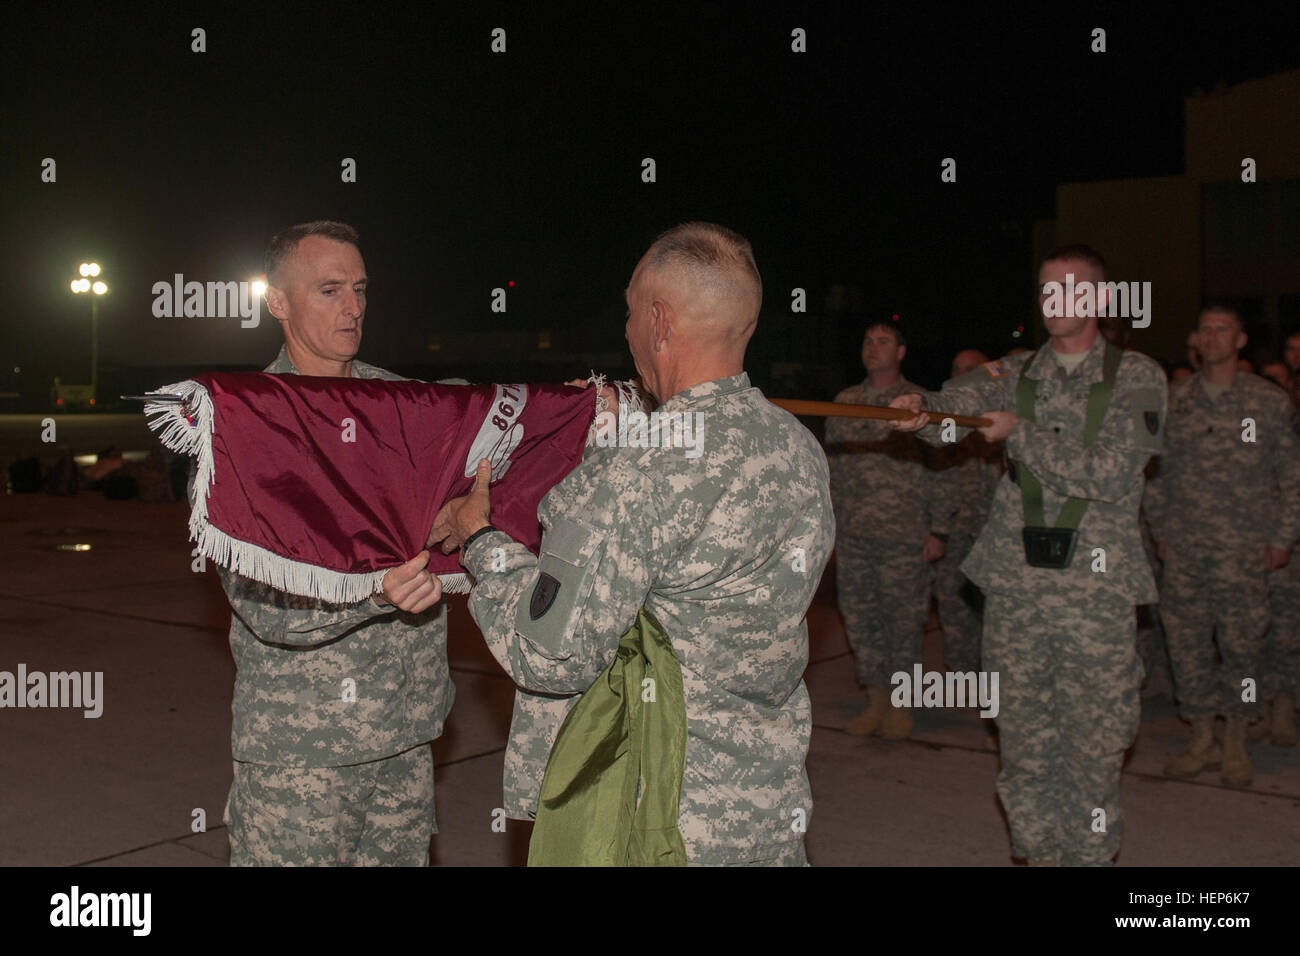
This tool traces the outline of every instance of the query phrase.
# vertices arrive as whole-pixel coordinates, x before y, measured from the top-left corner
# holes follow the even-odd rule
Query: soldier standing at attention
[[[1270,735],[1272,745],[1286,747],[1297,745],[1296,705],[1300,700],[1300,545],[1296,545],[1285,567],[1272,571],[1269,576],[1271,623],[1264,642],[1261,689],[1269,708],[1268,720],[1262,720],[1247,734],[1255,740]],[[1291,374],[1288,394],[1294,408],[1300,406],[1300,375]],[[1300,413],[1292,419],[1300,444]],[[1293,336],[1288,342],[1294,341],[1300,347],[1300,336]]]
[[[838,598],[848,641],[855,657],[858,683],[866,689],[868,707],[844,727],[849,733],[863,736],[878,732],[888,739],[906,739],[914,729],[911,708],[890,706],[891,674],[908,673],[921,658],[934,562],[943,556],[953,509],[938,499],[946,490],[928,466],[929,450],[915,437],[894,432],[887,421],[831,417],[827,420],[825,438],[837,526],[836,567]],[[925,392],[900,374],[907,347],[896,322],[875,322],[867,327],[861,352],[867,379],[839,393],[834,400],[840,403],[884,405],[900,394]]]
[[[1221,765],[1224,784],[1249,786],[1253,771],[1246,747],[1246,725],[1255,715],[1255,701],[1261,681],[1261,651],[1269,619],[1269,573],[1284,567],[1300,532],[1300,451],[1293,428],[1294,410],[1286,394],[1267,381],[1238,367],[1238,352],[1247,342],[1240,315],[1229,306],[1213,305],[1202,310],[1197,327],[1202,369],[1171,388],[1166,448],[1147,490],[1146,510],[1164,567],[1161,584],[1162,613],[1181,711],[1193,726],[1189,746],[1166,764],[1165,773],[1186,778]],[[1218,712],[1227,718],[1222,750],[1213,740],[1213,721]],[[1222,669],[1215,663],[1216,636]]]
[[[991,514],[961,570],[986,593],[982,668],[999,673],[1001,770],[997,788],[1010,825],[1013,855],[1036,865],[1106,865],[1118,853],[1122,831],[1120,776],[1124,752],[1135,738],[1140,715],[1141,666],[1135,649],[1135,605],[1156,600],[1155,582],[1142,549],[1138,520],[1145,464],[1160,449],[1166,395],[1164,374],[1156,362],[1133,351],[1121,352],[1099,335],[1096,311],[1048,294],[1049,283],[1104,281],[1104,261],[1088,246],[1066,246],[1046,257],[1038,276],[1049,344],[1035,352],[1006,357],[946,383],[933,404],[945,412],[989,417],[993,424],[978,429],[988,441],[1004,440],[1012,467],[997,488]],[[902,395],[890,404],[919,414],[894,426],[940,444],[943,411],[925,415],[920,395]]]
[[[435,830],[432,740],[439,736],[455,695],[447,663],[447,630],[439,580],[424,570],[429,554],[426,550],[385,576],[383,593],[358,604],[336,605],[289,594],[218,568],[233,613],[229,640],[236,667],[232,732],[234,777],[226,807],[233,865],[427,865],[430,839]],[[267,373],[401,380],[400,376],[355,360],[365,319],[367,278],[355,230],[343,223],[320,221],[295,226],[272,238],[266,254],[268,310],[281,322],[286,342]],[[410,609],[398,614],[395,603]]]
[[[680,663],[687,730],[684,775],[676,817],[689,864],[804,865],[804,827],[813,806],[805,765],[812,724],[810,701],[802,676],[808,659],[806,613],[835,540],[826,457],[811,432],[752,387],[742,364],[761,306],[761,283],[748,240],[722,226],[689,222],[661,234],[637,265],[627,289],[627,340],[642,383],[659,402],[658,413],[703,415],[704,443],[699,458],[672,447],[598,448],[544,498],[538,510],[544,530],[540,559],[490,524],[486,465],[472,494],[445,504],[430,535],[448,551],[463,545],[462,562],[475,579],[469,607],[495,657],[519,686],[505,766],[507,814],[524,820],[534,815],[548,755],[567,712],[609,665],[643,606],[663,625]]]

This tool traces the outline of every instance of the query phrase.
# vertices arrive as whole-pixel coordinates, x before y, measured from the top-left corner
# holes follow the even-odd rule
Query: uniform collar
[[[268,373],[301,375],[288,356],[286,347],[282,345],[276,358],[264,371]],[[351,372],[353,378],[368,377],[361,373],[370,367],[353,358]]]
[[[740,374],[697,384],[675,394],[660,407],[661,411],[677,407],[693,405],[752,387],[747,372],[741,372]]]
[[[867,392],[872,392],[883,395],[897,394],[909,388],[916,388],[904,375],[900,374],[899,378],[896,382],[884,389],[876,389],[871,386],[868,378],[864,378],[861,384],[862,389]]]
[[[1107,341],[1099,331],[1081,363],[1070,373],[1058,362],[1050,341],[1036,352],[1025,372],[1026,376],[1033,379],[1064,378],[1074,377],[1083,382],[1101,382],[1104,376],[1104,354]]]
[[[1236,399],[1243,387],[1243,379],[1246,374],[1239,369],[1235,374],[1231,383],[1215,398],[1210,395],[1207,388],[1208,382],[1204,376],[1203,370],[1198,369],[1195,373],[1196,382],[1194,391],[1199,398],[1210,404],[1220,400],[1229,400]]]

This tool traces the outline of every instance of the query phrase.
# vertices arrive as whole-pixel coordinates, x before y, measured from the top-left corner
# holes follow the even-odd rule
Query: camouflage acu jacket
[[[1055,361],[1050,344],[1036,351],[992,361],[944,384],[941,393],[927,396],[926,407],[970,416],[991,410],[1016,411],[1016,383],[1021,372],[1038,381],[1035,423],[1021,419],[1005,440],[1008,458],[1026,463],[1042,483],[1046,521],[1053,524],[1064,501],[1071,496],[1090,500],[1082,522],[1073,561],[1068,569],[1032,568],[1026,564],[1021,535],[1025,523],[1021,492],[1010,471],[999,482],[987,522],[961,569],[983,591],[1024,597],[1029,602],[1051,601],[1076,606],[1095,600],[1134,604],[1154,603],[1157,599],[1155,581],[1143,551],[1138,518],[1147,461],[1161,449],[1166,407],[1166,381],[1160,366],[1147,356],[1126,350],[1119,366],[1113,396],[1096,440],[1085,448],[1083,439],[1090,386],[1102,380],[1104,340],[1099,334],[1081,364],[1069,374]],[[942,444],[941,427],[931,424],[917,433],[933,444]],[[958,441],[970,430],[956,429]]]
[[[368,601],[352,605],[334,605],[285,593],[218,568],[233,613],[229,641],[237,670],[232,709],[232,751],[236,760],[280,766],[325,767],[359,763],[394,755],[439,736],[455,695],[447,664],[447,629],[444,603],[416,616]],[[354,360],[353,377],[399,380],[403,377]],[[266,372],[296,373],[283,348]]]
[[[949,499],[953,491],[938,480],[936,472],[928,465],[931,452],[916,436],[895,431],[888,421],[831,417],[827,419],[825,438],[837,527],[840,533],[899,542],[916,542],[918,549],[929,532],[951,533],[955,509]],[[858,404],[887,405],[896,395],[926,391],[902,377],[891,388],[874,390],[865,381],[838,393],[835,402]]]
[[[826,459],[815,439],[794,417],[767,402],[744,374],[690,387],[665,402],[658,412],[703,415],[703,454],[688,458],[681,448],[596,448],[538,507],[545,531],[540,560],[499,531],[473,541],[462,561],[477,581],[468,604],[494,655],[519,685],[505,766],[506,808],[517,819],[534,815],[547,755],[568,709],[606,667],[643,604],[662,622],[682,666],[688,740],[679,822],[690,862],[716,864],[759,861],[800,848],[812,803],[805,765],[811,729],[810,701],[802,676],[809,656],[805,615],[835,538]]]
[[[1266,546],[1289,551],[1300,534],[1300,446],[1294,429],[1295,411],[1285,391],[1255,374],[1237,372],[1231,385],[1215,399],[1210,399],[1200,372],[1171,386],[1166,446],[1153,479],[1148,484],[1144,505],[1155,539],[1186,556],[1250,555],[1262,569]]]

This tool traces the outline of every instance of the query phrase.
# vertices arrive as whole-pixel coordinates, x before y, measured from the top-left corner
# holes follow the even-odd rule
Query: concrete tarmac
[[[108,501],[95,492],[65,498],[36,494],[0,496],[0,671],[103,671],[103,714],[93,719],[70,709],[2,709],[0,717],[0,865],[222,866],[230,856],[221,814],[231,777],[230,718],[233,665],[227,645],[229,610],[214,571],[193,572],[184,505]],[[840,729],[863,705],[830,587],[825,587],[810,612],[811,658],[807,673],[816,722],[808,764],[815,802],[807,839],[814,866],[1012,866],[1006,826],[994,790],[999,762],[974,711],[920,710],[914,739],[898,743],[850,737]],[[1166,779],[1160,769],[1188,733],[1167,700],[1147,700],[1140,734],[1122,778],[1127,824],[1120,865],[1231,866],[1294,865],[1300,845],[1300,749],[1251,744],[1256,776],[1251,789],[1228,789],[1210,772],[1191,782]],[[487,652],[461,597],[450,599],[450,659],[458,696],[443,738],[435,742],[438,833],[433,842],[432,862],[450,866],[518,865],[525,859],[529,825],[510,821],[504,834],[492,830],[493,809],[501,805],[501,775],[513,686]],[[926,640],[926,669],[941,667],[937,628]]]

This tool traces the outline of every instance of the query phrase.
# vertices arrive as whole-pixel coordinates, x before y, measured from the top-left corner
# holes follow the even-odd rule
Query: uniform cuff
[[[479,535],[466,547],[462,548],[461,557],[461,564],[477,578],[481,578],[487,569],[492,549],[506,545],[514,542],[510,535],[500,529],[495,529],[484,534]]]

